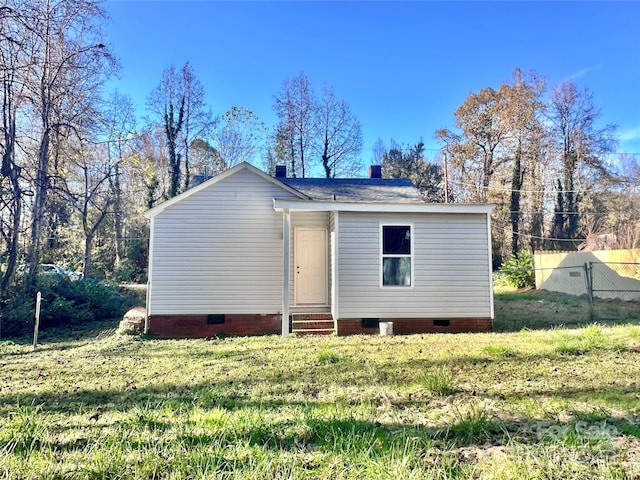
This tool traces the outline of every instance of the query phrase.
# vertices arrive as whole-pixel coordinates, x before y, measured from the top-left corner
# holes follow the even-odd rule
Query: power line
[[[539,236],[534,235],[520,232],[515,232],[515,234],[519,237],[526,237],[534,239],[549,241],[570,242],[574,242],[583,241],[583,239],[575,239],[559,238]],[[497,226],[492,225],[492,229],[499,230],[505,235],[509,234],[513,234],[514,232],[511,231],[507,232],[503,227]]]
[[[397,145],[389,148],[385,146],[384,153],[387,153],[391,150],[398,150],[404,152],[412,150],[416,146],[414,145],[407,146],[401,145]],[[640,152],[617,151],[615,152],[611,152],[598,155],[604,157],[619,155],[640,155]],[[444,147],[438,148],[429,148],[423,147],[422,150],[426,151],[435,152],[439,152],[443,151],[447,148],[443,146]],[[362,151],[377,151],[378,149],[372,147],[370,148],[364,148],[363,146]]]
[[[597,216],[606,216],[614,214],[620,214],[624,212],[620,211],[600,212],[583,212],[579,211],[573,212],[557,212],[554,210],[530,211],[505,211],[501,210],[500,212],[509,214],[516,213],[520,215],[535,214],[562,214],[563,216],[572,215]]]
[[[585,191],[585,189],[563,190],[554,189],[542,190],[536,190],[514,189],[509,188],[507,192],[516,192],[529,194],[540,193],[552,194],[563,193],[579,193]],[[459,185],[457,186],[466,187],[472,189],[479,189],[489,191],[497,191],[502,190],[491,186],[485,186],[472,183],[463,182],[449,179],[449,183]],[[615,183],[625,184],[631,187],[640,187],[640,180],[636,183],[627,179],[623,179],[617,180],[616,178]]]

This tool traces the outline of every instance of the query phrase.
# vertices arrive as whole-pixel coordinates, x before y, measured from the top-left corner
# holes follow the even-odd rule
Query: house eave
[[[389,203],[367,202],[340,202],[281,199],[276,198],[273,200],[274,206],[274,210],[278,212],[291,211],[326,211],[384,213],[429,213],[470,214],[490,214],[496,206],[492,204],[473,204],[451,203]]]

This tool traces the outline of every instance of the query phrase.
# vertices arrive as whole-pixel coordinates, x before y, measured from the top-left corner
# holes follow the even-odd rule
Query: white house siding
[[[329,221],[329,215],[327,212],[319,211],[311,211],[307,212],[303,211],[295,211],[291,213],[291,218],[290,245],[292,246],[291,250],[290,271],[290,290],[289,304],[293,306],[295,305],[295,271],[295,228],[324,229],[328,229]],[[328,259],[329,252],[327,252],[327,257]]]
[[[340,212],[338,229],[339,283],[339,318],[450,318],[491,317],[491,304],[490,265],[486,214],[377,214]],[[385,224],[413,224],[414,285],[410,288],[404,287],[380,287],[380,223]]]
[[[337,228],[339,221],[339,212],[331,212],[329,218],[329,251],[330,273],[329,279],[330,283],[330,289],[329,287],[330,297],[331,312],[335,320],[338,317],[338,296],[337,283],[335,280],[337,277],[338,269],[337,246]]]
[[[248,170],[242,170],[168,207],[154,218],[150,315],[184,314],[251,314],[280,313],[282,304],[282,239],[283,223],[282,214],[273,210],[273,198],[295,198],[292,194]]]

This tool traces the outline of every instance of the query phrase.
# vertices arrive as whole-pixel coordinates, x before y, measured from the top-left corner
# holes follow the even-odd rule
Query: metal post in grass
[[[33,349],[35,352],[37,345],[40,318],[41,296],[41,292],[39,290],[36,295],[35,318],[34,332],[33,343]]]
[[[589,312],[590,322],[593,322],[594,318],[593,299],[593,288],[592,267],[591,262],[585,262],[583,266],[585,275],[585,280],[587,292],[587,296],[589,305]]]

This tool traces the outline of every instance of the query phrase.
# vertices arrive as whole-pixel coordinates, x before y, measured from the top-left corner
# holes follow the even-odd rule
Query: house
[[[382,179],[380,166],[371,167],[369,179],[287,179],[284,167],[278,167],[275,178],[244,162],[147,211],[151,224],[147,332],[163,337],[207,337],[222,333],[244,335],[299,332],[334,332],[340,335],[378,332],[380,321],[392,321],[394,333],[485,331],[492,328],[493,311],[490,228],[491,205],[425,203],[409,179]]]

